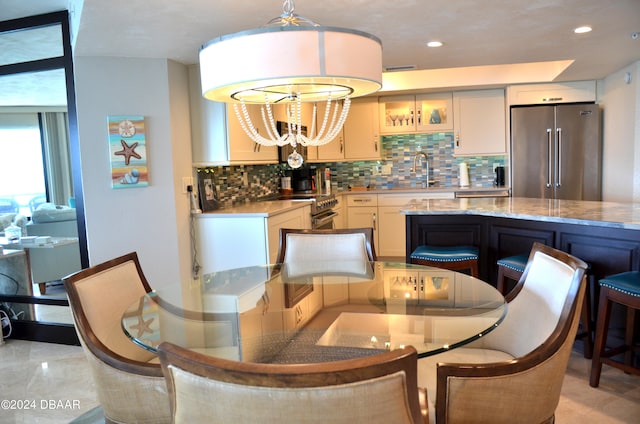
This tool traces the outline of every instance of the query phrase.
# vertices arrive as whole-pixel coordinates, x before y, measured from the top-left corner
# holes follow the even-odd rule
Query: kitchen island
[[[401,212],[406,215],[406,257],[408,263],[410,253],[418,246],[423,244],[444,245],[475,245],[480,249],[479,271],[481,279],[495,284],[497,273],[496,261],[503,257],[529,252],[532,244],[537,241],[577,256],[591,265],[593,274],[596,279],[612,274],[632,270],[640,270],[640,204],[590,201],[581,201],[508,197],[510,198],[497,198],[430,199],[406,206]]]

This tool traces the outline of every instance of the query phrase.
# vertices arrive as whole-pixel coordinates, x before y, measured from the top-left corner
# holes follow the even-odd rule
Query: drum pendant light
[[[218,37],[203,45],[199,54],[202,95],[209,100],[231,103],[243,129],[252,140],[259,144],[269,146],[291,144],[295,149],[289,162],[292,167],[301,167],[303,159],[295,150],[297,144],[316,146],[328,143],[336,137],[341,130],[349,110],[350,98],[377,92],[382,87],[382,47],[379,38],[361,31],[322,26],[295,14],[293,0],[284,0],[282,15],[270,21],[263,27]],[[272,111],[272,105],[287,104],[287,131],[280,135]],[[301,108],[303,102],[314,102],[311,129],[306,135],[302,133]],[[247,104],[261,104],[261,116],[267,134],[258,133],[247,109]],[[324,117],[316,133],[316,116],[318,106],[324,107]]]

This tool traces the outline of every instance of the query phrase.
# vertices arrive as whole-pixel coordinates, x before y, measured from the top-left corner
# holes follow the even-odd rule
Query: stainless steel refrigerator
[[[601,120],[599,106],[595,104],[562,104],[564,105],[520,106],[511,108],[511,161],[512,193],[513,197],[525,197],[582,200],[601,200]]]

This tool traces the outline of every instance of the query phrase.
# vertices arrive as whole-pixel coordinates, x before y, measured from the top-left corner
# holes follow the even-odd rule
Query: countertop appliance
[[[512,196],[519,197],[582,200],[601,200],[601,120],[599,106],[595,104],[559,104],[557,105],[515,106],[511,107],[511,150]]]
[[[307,165],[303,165],[302,167],[297,169],[293,169],[291,172],[292,179],[291,180],[294,194],[312,194],[316,192],[315,181],[315,176],[316,168]]]
[[[505,170],[504,166],[497,166],[495,169],[496,178],[495,179],[494,185],[498,187],[504,187],[505,185]]]

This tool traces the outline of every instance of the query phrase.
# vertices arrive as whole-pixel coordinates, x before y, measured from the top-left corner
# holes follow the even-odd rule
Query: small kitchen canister
[[[469,176],[469,172],[467,163],[463,162],[459,164],[459,186],[462,187],[469,187],[470,183]]]
[[[281,188],[280,190],[281,194],[285,195],[289,195],[293,193],[293,190],[291,184],[291,177],[287,176],[283,176],[285,177],[281,177],[280,181],[281,183]]]

